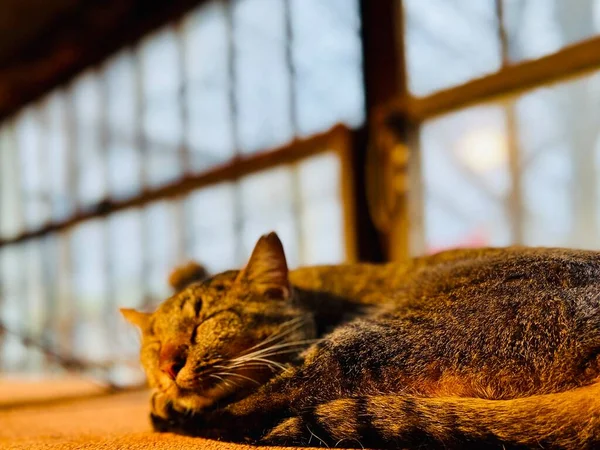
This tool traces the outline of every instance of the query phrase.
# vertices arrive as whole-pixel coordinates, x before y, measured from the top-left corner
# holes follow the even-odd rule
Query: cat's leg
[[[307,351],[302,365],[288,370],[259,389],[253,394],[222,409],[198,416],[195,424],[186,424],[190,433],[233,440],[258,441],[272,429],[291,417],[300,416],[307,410],[330,401],[357,395],[368,390],[378,390],[380,385],[379,376],[369,368],[376,366],[369,361],[371,351],[365,347],[365,343],[377,342],[383,329],[371,320],[361,319],[340,328]]]

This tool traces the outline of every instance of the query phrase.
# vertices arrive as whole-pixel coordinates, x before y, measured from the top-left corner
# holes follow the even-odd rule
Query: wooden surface
[[[64,379],[40,381],[20,381],[0,379],[0,450],[38,450],[113,449],[197,449],[216,450],[233,449],[248,450],[256,447],[232,444],[196,438],[152,432],[148,419],[148,407],[149,391],[136,391],[106,395],[101,387],[88,381],[75,379]]]

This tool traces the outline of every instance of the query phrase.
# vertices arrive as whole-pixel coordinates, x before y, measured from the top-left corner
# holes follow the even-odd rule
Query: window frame
[[[408,90],[404,15],[403,0],[395,0],[394,18],[395,52],[391,61],[397,61],[395,94],[375,105],[370,126],[374,130],[370,154],[377,154],[378,166],[372,173],[379,174],[387,164],[406,177],[406,183],[381,185],[382,181],[376,176],[367,177],[367,192],[382,192],[393,199],[394,208],[389,207],[371,194],[367,199],[371,212],[385,219],[376,225],[379,231],[388,237],[388,253],[391,260],[404,260],[415,254],[422,254],[425,250],[424,222],[424,200],[419,139],[422,124],[433,118],[472,106],[505,99],[537,88],[588,74],[600,68],[600,34],[566,46],[555,52],[538,58],[513,62],[508,59],[509,45],[505,28],[503,0],[494,0],[498,26],[496,32],[500,43],[501,65],[498,71],[424,96],[414,96]],[[521,243],[523,234],[517,221],[523,211],[518,196],[512,194],[508,206],[512,216],[513,240],[516,244]],[[508,117],[508,135],[509,152],[513,155],[518,151],[514,127],[514,118]],[[400,147],[408,156],[403,161],[394,161],[394,153]],[[389,137],[391,133],[394,137],[380,146],[381,136]],[[519,168],[511,167],[511,172]]]

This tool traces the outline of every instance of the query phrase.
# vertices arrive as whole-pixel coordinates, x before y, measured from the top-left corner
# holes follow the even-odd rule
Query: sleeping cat
[[[122,309],[124,316],[143,331],[141,360],[154,391],[151,418],[156,430],[263,444],[362,447],[518,448],[592,448],[600,445],[600,253],[565,249],[518,248],[456,250],[416,259],[407,264],[322,266],[288,271],[282,245],[274,232],[260,238],[244,270],[225,272],[201,281],[188,266],[176,284],[181,289],[151,314]]]

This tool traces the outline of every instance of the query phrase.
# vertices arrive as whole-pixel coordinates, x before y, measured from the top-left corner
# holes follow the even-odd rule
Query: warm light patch
[[[486,173],[503,167],[508,162],[508,146],[506,138],[499,130],[488,128],[475,130],[466,134],[463,138],[459,140],[456,150],[457,155],[464,164],[476,173]]]

